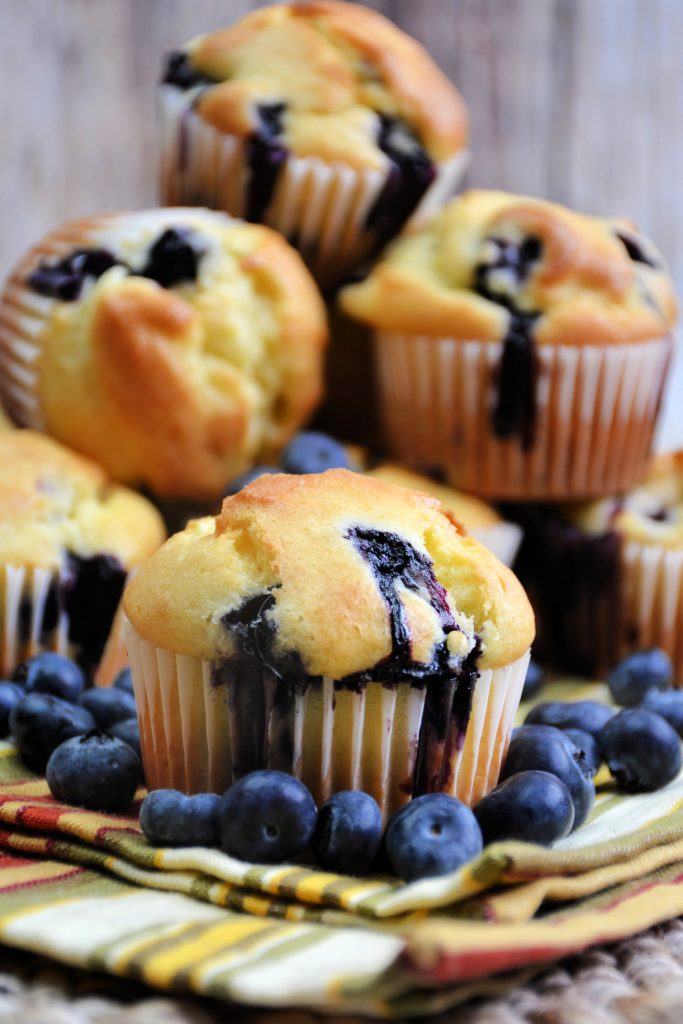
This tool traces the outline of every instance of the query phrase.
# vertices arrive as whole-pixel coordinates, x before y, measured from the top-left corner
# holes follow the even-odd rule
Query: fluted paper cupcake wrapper
[[[485,527],[468,528],[468,533],[490,550],[505,565],[512,566],[522,538],[522,529],[517,524],[505,521]]]
[[[138,709],[145,776],[149,788],[176,788],[188,793],[210,791],[221,793],[248,771],[265,768],[289,772],[307,784],[319,804],[334,792],[354,787],[374,795],[386,817],[411,797],[422,730],[429,727],[423,715],[427,691],[406,683],[368,683],[360,692],[337,688],[330,678],[295,687],[282,699],[283,683],[267,671],[251,671],[172,652],[150,644],[126,621],[124,625]],[[528,654],[507,666],[482,672],[475,686],[470,718],[461,741],[453,746],[451,734],[430,737],[428,775],[443,779],[440,789],[473,804],[496,784],[521,694],[529,658]]]
[[[535,345],[538,361],[534,443],[525,451],[518,437],[502,439],[495,435],[491,416],[496,396],[495,378],[502,360],[503,343],[410,335],[377,334],[376,341],[380,403],[386,442],[392,453],[415,464],[441,469],[452,484],[484,497],[516,499],[562,499],[598,496],[626,490],[636,485],[644,476],[670,357],[671,338],[608,346]]]
[[[625,540],[621,553],[624,583],[624,634],[616,639],[615,661],[632,651],[653,647],[661,647],[671,656],[674,672],[674,685],[683,689],[683,549],[671,549],[655,544],[642,544]]]
[[[60,573],[44,568],[24,567],[5,564],[0,566],[0,659],[3,678],[8,678],[22,661],[43,651],[54,651],[72,659],[78,653],[69,640],[70,618],[62,608],[47,615],[49,594],[57,589],[61,581]],[[96,685],[110,686],[117,673],[128,663],[122,626],[122,612],[120,608],[113,623],[103,655],[95,675]]]
[[[339,281],[371,254],[377,240],[376,235],[365,227],[368,214],[387,182],[389,171],[373,169],[363,171],[342,163],[328,164],[316,157],[298,157],[288,154],[277,180],[273,196],[263,214],[263,222],[291,240],[300,251],[320,285],[330,285]],[[175,87],[163,86],[158,94],[161,126],[161,196],[165,205],[199,205],[223,210],[237,217],[245,217],[248,178],[247,141],[221,132],[205,121],[188,102],[186,96]],[[436,178],[412,215],[411,222],[417,222],[445,203],[453,193],[469,161],[469,153],[462,151],[438,167]]]

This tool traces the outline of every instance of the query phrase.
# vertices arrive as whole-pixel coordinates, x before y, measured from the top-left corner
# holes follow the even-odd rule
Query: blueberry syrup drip
[[[391,168],[385,185],[368,213],[365,228],[377,234],[376,248],[380,248],[387,240],[397,234],[413,212],[436,176],[436,167],[417,137],[405,122],[390,115],[380,114],[377,141],[378,148],[388,156],[391,162]]]
[[[476,265],[474,273],[474,290],[485,298],[507,309],[510,315],[507,333],[503,342],[503,352],[497,375],[497,392],[492,414],[493,430],[499,438],[519,437],[523,451],[533,447],[536,416],[536,386],[538,371],[537,359],[533,342],[533,329],[539,314],[518,311],[508,291],[502,290],[496,280],[497,275],[512,277],[517,288],[523,284],[542,254],[542,242],[531,235],[519,245],[500,238],[489,239],[496,249],[494,261]]]
[[[272,198],[279,174],[288,156],[288,150],[283,140],[283,123],[286,107],[285,103],[257,105],[258,126],[247,140],[247,159],[249,171],[247,187],[246,210],[246,220],[260,223]]]
[[[126,578],[126,571],[118,559],[110,555],[102,554],[84,558],[69,552],[67,559],[67,567],[60,589],[60,601],[69,619],[69,642],[77,649],[76,661],[90,675],[101,660],[123,590]]]
[[[208,86],[216,84],[215,80],[203,74],[192,65],[189,55],[184,51],[178,50],[168,53],[165,58],[162,79],[162,83],[174,86],[182,90],[188,90],[197,86]]]
[[[31,289],[41,295],[62,301],[74,301],[79,298],[86,278],[97,279],[112,267],[121,264],[114,255],[105,249],[92,248],[76,249],[68,255],[57,261],[43,261],[27,276],[26,283]]]
[[[650,257],[646,255],[642,247],[634,237],[620,232],[616,232],[616,236],[623,245],[626,250],[629,257],[632,261],[641,263],[656,269],[659,264]]]
[[[163,232],[150,249],[144,267],[139,271],[139,275],[153,280],[166,289],[184,282],[193,282],[197,279],[200,259],[205,252],[196,239],[196,235],[190,230],[185,228],[169,228]]]
[[[533,653],[540,661],[558,664],[583,675],[597,676],[610,669],[619,660],[621,639],[627,631],[621,551],[622,537],[616,529],[610,528],[600,535],[588,535],[574,525],[564,522],[541,506],[522,507],[509,505],[504,508],[504,516],[520,523],[524,528],[524,536],[514,568],[529,596],[537,616],[537,633]]]

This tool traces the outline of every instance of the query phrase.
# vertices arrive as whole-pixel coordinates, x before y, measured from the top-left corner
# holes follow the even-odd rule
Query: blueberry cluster
[[[0,737],[10,736],[27,766],[38,773],[45,772],[50,790],[57,799],[94,810],[122,811],[129,807],[136,789],[142,780],[139,733],[130,670],[124,668],[110,689],[86,688],[86,680],[81,668],[68,658],[54,652],[43,652],[17,667],[12,681],[0,681]]]
[[[320,473],[333,468],[353,469],[348,454],[343,445],[327,434],[313,431],[304,431],[296,435],[285,448],[281,455],[280,466],[261,465],[253,468],[231,481],[226,493],[230,495],[237,493],[254,480],[263,475],[280,473],[297,474]]]

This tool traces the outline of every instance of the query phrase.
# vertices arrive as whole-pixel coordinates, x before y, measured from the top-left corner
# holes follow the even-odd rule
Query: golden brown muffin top
[[[134,628],[149,642],[172,651],[214,660],[241,655],[257,656],[279,674],[325,676],[338,680],[369,673],[378,680],[421,678],[439,671],[453,671],[481,647],[480,668],[503,666],[524,654],[534,637],[533,611],[517,578],[475,540],[463,536],[456,522],[433,498],[344,470],[330,470],[320,475],[271,475],[261,477],[224,502],[220,516],[191,522],[185,531],[172,537],[134,578],[125,595],[124,608]]]
[[[261,129],[261,110],[277,111],[282,117],[282,139],[297,156],[316,156],[329,162],[337,160],[363,168],[385,168],[388,159],[378,144],[381,115],[396,119],[405,127],[403,146],[414,137],[435,161],[444,161],[467,145],[467,111],[458,92],[419,44],[378,13],[360,5],[331,0],[305,3],[272,5],[255,11],[231,27],[196,38],[170,60],[181,61],[180,73],[167,69],[166,81],[197,91],[196,108],[203,118],[221,131],[244,138]]]
[[[646,478],[641,485],[622,497],[610,498],[568,506],[562,511],[565,518],[589,534],[598,534],[613,530],[629,541],[637,543],[675,549],[683,547],[683,451],[658,455],[652,462]]]
[[[0,431],[0,562],[11,565],[59,569],[67,552],[83,557],[99,554],[115,555],[127,569],[137,566],[159,547],[166,535],[161,518],[155,508],[143,497],[123,487],[114,485],[100,467],[45,436],[26,430]]]
[[[62,226],[31,250],[14,271],[0,303],[0,323],[22,340],[28,322],[39,325],[37,368],[40,417],[21,423],[40,428],[103,464],[113,477],[126,483],[143,484],[160,495],[214,500],[223,493],[227,482],[257,461],[271,458],[310,414],[321,396],[323,350],[327,336],[325,311],[319,292],[297,252],[277,233],[206,209],[169,208],[89,217]],[[89,255],[72,282],[63,261],[77,261],[84,250]]]
[[[424,226],[394,241],[366,279],[342,290],[340,300],[345,313],[385,331],[477,340],[503,340],[513,313],[533,318],[537,342],[576,345],[633,342],[668,335],[676,319],[676,302],[671,280],[659,251],[626,221],[589,217],[547,201],[492,191],[471,190],[450,202]]]
[[[383,463],[365,472],[371,477],[415,491],[424,493],[436,499],[444,511],[450,514],[469,531],[498,525],[504,522],[491,505],[479,499],[398,464],[390,463]]]

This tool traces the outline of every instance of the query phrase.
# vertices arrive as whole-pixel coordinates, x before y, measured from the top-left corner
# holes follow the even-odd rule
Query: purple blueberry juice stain
[[[88,674],[92,674],[101,660],[121,598],[127,574],[119,559],[105,553],[83,558],[70,552],[67,557],[67,567],[60,586],[60,602],[69,619],[68,640],[76,649],[76,661]]]
[[[256,109],[258,123],[256,128],[247,140],[247,153],[248,175],[245,219],[255,222],[262,221],[266,210],[272,199],[279,175],[286,161],[289,152],[283,140],[284,120],[286,109],[286,103],[260,104]]]
[[[381,248],[385,242],[398,233],[415,209],[436,176],[436,167],[412,129],[403,121],[391,115],[379,114],[377,146],[390,159],[390,168],[387,180],[366,218],[365,228],[377,236],[376,249]]]
[[[496,436],[504,439],[518,436],[523,450],[530,450],[534,441],[536,416],[536,392],[538,365],[533,340],[534,325],[540,314],[533,312],[523,312],[518,309],[508,291],[496,288],[496,275],[504,274],[518,289],[526,281],[542,254],[542,241],[531,235],[518,244],[501,238],[488,239],[494,250],[494,259],[475,266],[473,288],[477,294],[507,309],[510,314],[508,328],[503,343],[503,351],[495,381],[496,393],[492,414],[492,424]]]

